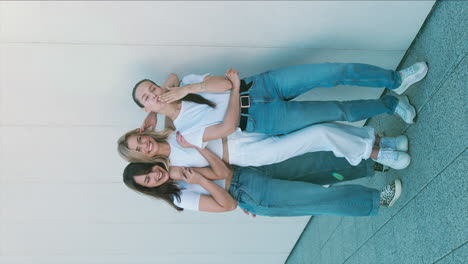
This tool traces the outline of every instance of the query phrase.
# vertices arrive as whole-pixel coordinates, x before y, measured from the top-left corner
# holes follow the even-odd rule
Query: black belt
[[[248,110],[250,106],[250,96],[248,95],[240,95],[240,110],[241,116],[240,117],[239,128],[243,131],[246,129],[248,118],[246,115],[248,114]],[[248,91],[252,86],[253,82],[248,83],[248,84],[243,80],[241,80],[240,89],[240,93]],[[244,115],[241,114],[246,114]]]

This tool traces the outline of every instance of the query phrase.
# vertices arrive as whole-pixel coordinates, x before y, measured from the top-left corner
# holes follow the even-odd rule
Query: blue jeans
[[[364,177],[371,177],[375,175],[374,166],[374,161],[371,159],[364,160],[354,167],[344,158],[337,158],[332,152],[326,151],[321,152],[312,152],[297,156],[281,162],[269,165],[259,166],[258,168],[274,178],[289,181],[299,181],[312,183],[321,185],[328,184],[332,184],[344,181],[348,181]]]
[[[295,181],[278,179],[285,176],[279,176],[275,170],[265,170],[266,165],[261,167],[234,167],[234,171],[229,191],[240,207],[254,214],[266,216],[299,216],[322,215],[355,216],[365,216],[376,215],[378,211],[380,198],[380,192],[377,190],[358,185],[342,185],[326,188],[309,182],[301,181]]]
[[[336,121],[347,121],[352,122],[369,118],[382,113],[393,114],[399,99],[393,96],[385,96],[381,99],[369,100],[359,100],[339,102],[335,101],[289,101],[313,88],[326,87],[331,87],[339,85],[347,85],[394,89],[398,88],[401,83],[401,78],[398,72],[384,69],[371,65],[355,63],[323,63],[291,66],[270,71],[243,79],[247,83],[253,82],[252,88],[240,95],[250,95],[250,105],[246,131],[274,135],[287,133],[303,128],[312,124]]]

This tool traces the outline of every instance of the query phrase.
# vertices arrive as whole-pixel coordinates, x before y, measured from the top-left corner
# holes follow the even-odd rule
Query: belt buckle
[[[250,96],[248,95],[242,95],[244,96],[240,96],[240,107],[243,108],[249,108],[250,106]],[[247,104],[244,104],[244,101],[246,101]],[[242,99],[247,99],[245,100],[244,100]]]

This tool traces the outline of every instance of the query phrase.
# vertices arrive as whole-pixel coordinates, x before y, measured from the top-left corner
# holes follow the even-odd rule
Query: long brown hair
[[[195,94],[189,94],[184,97],[181,100],[195,103],[200,104],[204,104],[209,106],[212,108],[216,108],[216,104],[213,102],[207,99],[202,96]],[[159,87],[156,83],[149,79],[143,79],[135,84],[135,85],[132,92],[132,97],[134,101],[140,108],[144,108],[144,106],[136,97],[136,91],[138,87],[138,86],[144,82],[149,82]]]
[[[171,179],[159,186],[151,188],[140,185],[134,181],[134,177],[137,176],[147,174],[151,172],[153,166],[159,166],[167,171],[167,167],[162,163],[156,163],[152,164],[148,163],[130,163],[125,167],[123,174],[123,180],[126,186],[131,189],[137,192],[150,196],[154,198],[160,199],[165,201],[178,211],[183,211],[183,209],[175,205],[173,201],[176,199],[179,203],[181,201],[180,194],[181,189],[177,186],[175,182]]]

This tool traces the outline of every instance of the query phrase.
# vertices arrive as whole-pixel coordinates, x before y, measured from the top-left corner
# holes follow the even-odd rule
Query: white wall
[[[228,67],[239,69],[243,77],[281,66],[303,63],[332,62],[364,62],[395,69],[434,3],[430,1],[386,2],[322,2],[307,2],[0,2],[0,137],[0,263],[180,263],[184,260],[191,263],[283,263],[309,218],[248,218],[239,211],[223,214],[185,212],[178,214],[165,204],[130,192],[121,182],[121,173],[126,163],[116,154],[116,139],[126,131],[137,127],[145,116],[130,99],[130,89],[137,80],[148,77],[162,83],[168,73],[211,73],[221,76]],[[314,91],[301,98],[327,99],[376,98],[382,89],[347,88],[339,87]]]

